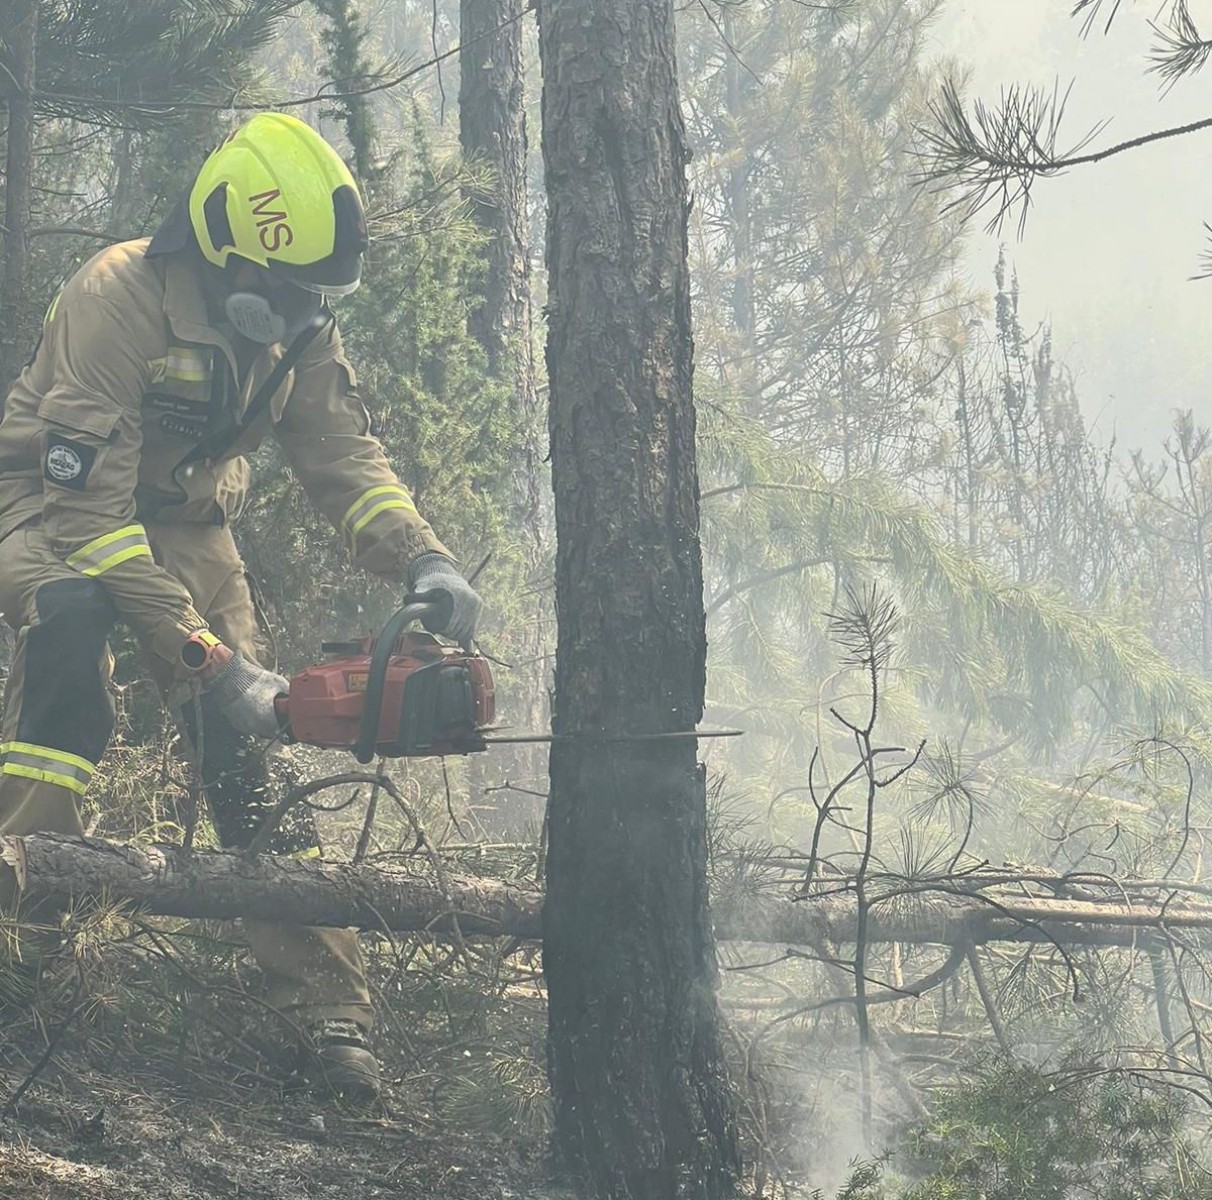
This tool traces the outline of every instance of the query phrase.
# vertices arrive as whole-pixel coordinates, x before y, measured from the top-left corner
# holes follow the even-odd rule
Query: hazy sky
[[[1212,223],[1212,130],[1140,149],[1035,185],[1034,204],[1021,242],[1011,221],[1000,236],[1019,272],[1025,314],[1030,321],[1052,320],[1057,353],[1075,372],[1085,412],[1104,439],[1115,431],[1122,446],[1156,446],[1164,435],[1172,408],[1193,408],[1200,421],[1212,425],[1212,280],[1191,282],[1207,239],[1202,222]],[[1148,131],[1212,115],[1212,65],[1162,96],[1156,76],[1144,74],[1152,38],[1147,19],[1155,15],[1161,0],[1126,0],[1111,34],[1080,39],[1080,23],[1067,16],[1073,0],[952,0],[934,30],[939,51],[966,63],[972,71],[970,94],[994,102],[1003,83],[1074,84],[1061,142],[1076,142],[1100,120],[1111,120],[1090,148],[1109,145]],[[990,280],[999,238],[974,231],[968,266],[976,281]],[[1212,35],[1212,0],[1189,0],[1190,12],[1206,35]]]

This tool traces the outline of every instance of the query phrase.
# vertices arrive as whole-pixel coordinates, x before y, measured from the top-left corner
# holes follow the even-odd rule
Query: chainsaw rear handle
[[[431,631],[445,629],[453,612],[453,596],[442,589],[433,589],[421,594],[408,594],[402,606],[387,622],[376,639],[372,651],[364,699],[362,720],[354,756],[364,765],[374,758],[377,744],[387,672],[398,638],[408,624],[415,620],[421,621],[425,628]]]
[[[428,588],[424,593],[410,593],[404,597],[404,606],[417,605],[423,609],[418,618],[427,631],[434,634],[440,634],[448,628],[454,614],[454,595],[444,588]]]

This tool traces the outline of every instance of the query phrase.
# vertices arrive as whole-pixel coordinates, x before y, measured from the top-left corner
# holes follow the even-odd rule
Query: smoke
[[[1212,364],[1199,347],[1212,316],[1212,285],[1193,286],[1207,218],[1205,153],[1201,146],[1180,139],[1041,182],[1021,241],[1013,225],[996,235],[972,230],[964,260],[974,282],[985,283],[1003,242],[1024,285],[1028,322],[1052,322],[1058,351],[1078,377],[1085,414],[1109,438],[1114,431],[1130,445],[1153,445],[1173,408],[1201,407],[1212,390]],[[1107,147],[1121,140],[1205,116],[1199,87],[1191,81],[1162,94],[1156,75],[1147,74],[1149,49],[1156,39],[1145,20],[1157,6],[1125,6],[1108,35],[1099,30],[1082,40],[1079,22],[1068,18],[1069,5],[1046,0],[1021,0],[1011,5],[979,0],[957,0],[947,6],[933,29],[935,54],[953,59],[971,74],[970,95],[995,104],[1002,88],[1016,82],[1071,90],[1061,144],[1069,147],[1103,125],[1091,148]],[[1212,3],[1196,1],[1189,6],[1196,21],[1212,19]]]

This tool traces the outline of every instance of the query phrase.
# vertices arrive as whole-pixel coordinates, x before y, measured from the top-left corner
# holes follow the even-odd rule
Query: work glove
[[[275,708],[275,697],[289,693],[289,683],[284,677],[261,667],[236,651],[223,669],[202,685],[203,693],[219,705],[225,717],[238,732],[272,740],[283,732]]]
[[[431,552],[419,556],[409,564],[409,581],[412,592],[422,597],[427,592],[442,591],[450,597],[449,613],[443,613],[444,620],[433,618],[422,619],[429,632],[447,637],[458,642],[466,648],[470,647],[475,634],[483,601],[451,560],[439,553]]]

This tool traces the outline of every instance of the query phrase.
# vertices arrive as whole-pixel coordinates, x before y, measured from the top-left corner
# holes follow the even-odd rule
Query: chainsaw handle
[[[364,765],[373,759],[377,747],[387,669],[398,639],[406,626],[414,620],[419,620],[428,627],[430,621],[436,622],[444,616],[449,620],[449,612],[453,607],[453,597],[444,592],[447,610],[444,615],[441,599],[428,599],[436,593],[429,591],[421,595],[411,594],[405,597],[405,602],[387,622],[376,639],[372,650],[364,699],[362,721],[354,756]]]
[[[426,611],[419,618],[424,628],[432,634],[441,635],[449,626],[454,614],[454,595],[446,589],[439,587],[432,587],[421,593],[411,593],[405,597],[405,604],[413,603],[424,606]]]

